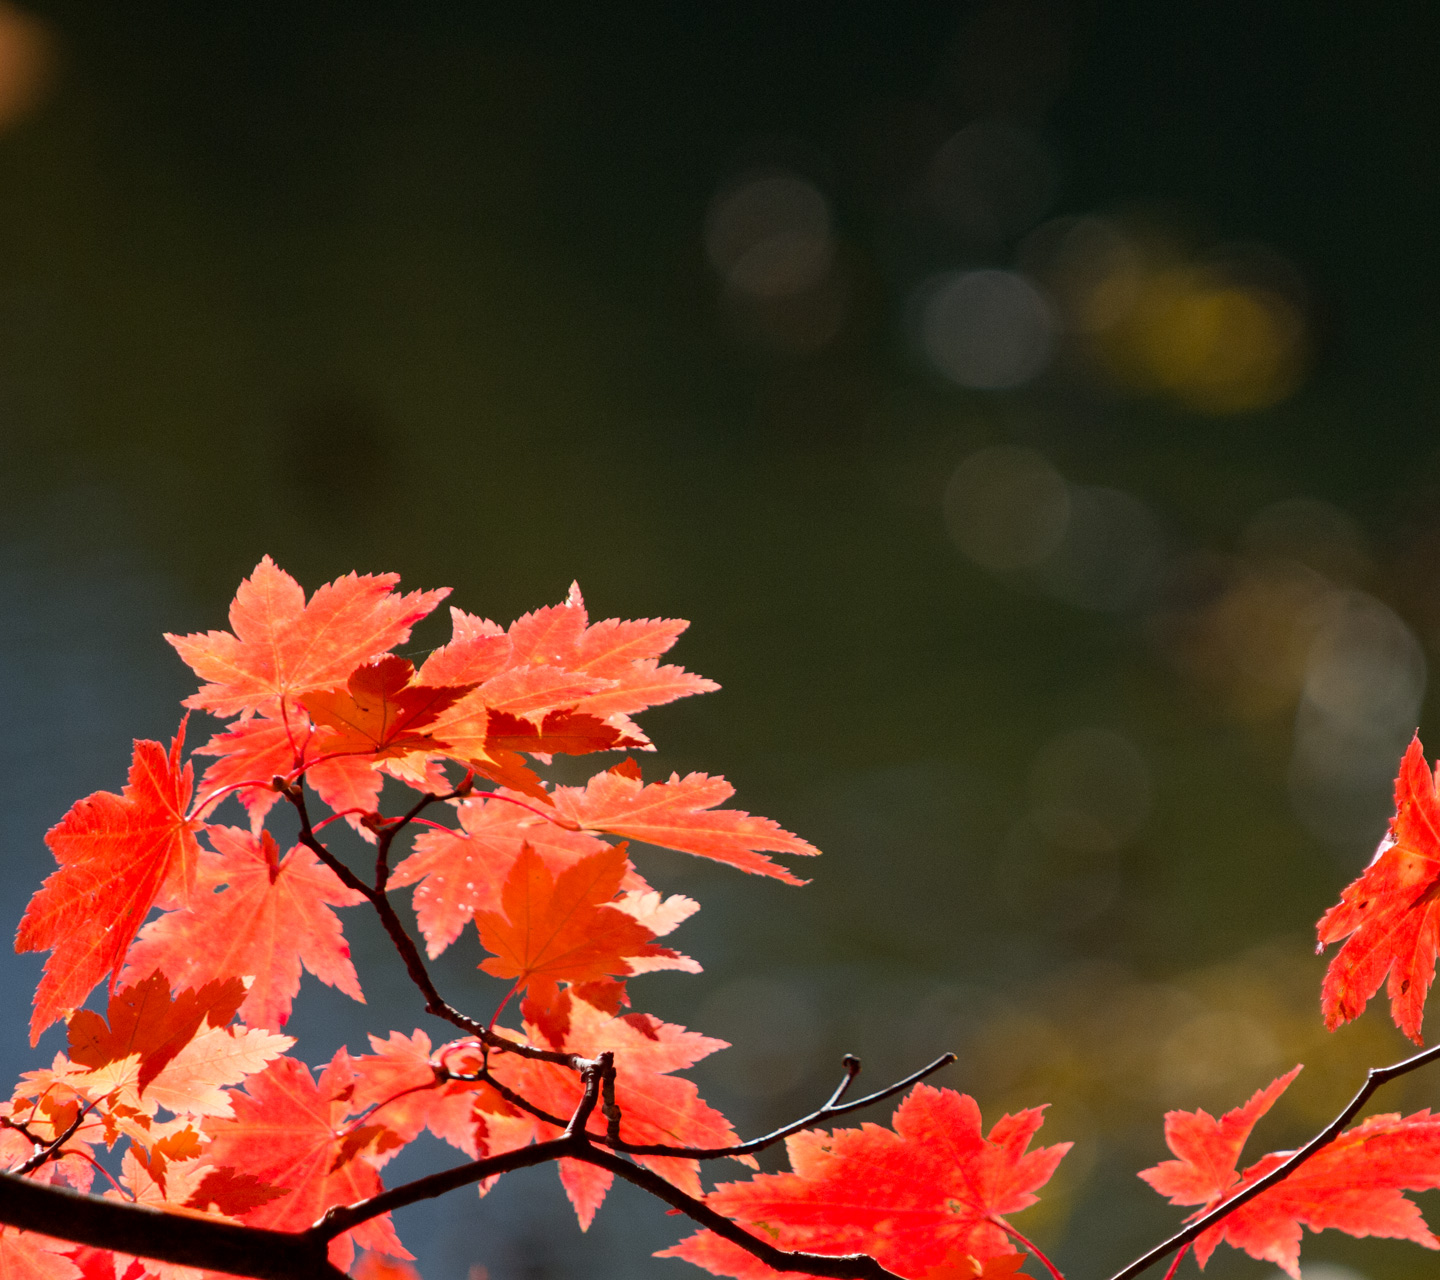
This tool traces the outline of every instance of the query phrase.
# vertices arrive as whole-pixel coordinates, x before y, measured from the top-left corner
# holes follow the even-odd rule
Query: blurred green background
[[[1166,1107],[1229,1108],[1300,1059],[1310,1067],[1257,1136],[1257,1151],[1293,1143],[1333,1112],[1367,1067],[1404,1051],[1381,1007],[1331,1038],[1320,1025],[1312,924],[1382,835],[1397,756],[1418,723],[1440,634],[1437,408],[1440,404],[1440,99],[1433,6],[1138,2],[481,6],[383,3],[56,3],[0,8],[0,554],[4,834],[12,922],[49,864],[41,836],[79,794],[121,784],[131,737],[169,735],[188,676],[158,634],[218,626],[237,582],[267,551],[311,588],[348,570],[400,570],[409,586],[453,585],[460,606],[506,621],[581,582],[593,615],[690,617],[677,657],[725,691],[647,716],[660,767],[725,772],[746,806],[808,836],[828,853],[800,892],[655,852],[645,873],[706,905],[677,939],[707,970],[636,983],[637,1004],[737,1044],[696,1074],[748,1133],[799,1114],[828,1092],[842,1051],[859,1053],[875,1083],[956,1048],[942,1082],[975,1093],[986,1113],[1051,1101],[1044,1136],[1078,1145],[1025,1227],[1076,1279],[1107,1275],[1178,1220],[1132,1173],[1160,1157]],[[618,1192],[582,1240],[547,1169],[511,1177],[482,1204],[464,1192],[400,1220],[427,1280],[681,1275],[687,1265],[647,1258],[679,1233],[658,1207]],[[307,987],[294,1020],[307,1061],[419,1017],[375,936],[352,924],[368,1009]],[[1415,1246],[1324,1237],[1306,1243],[1307,1280],[1391,1280],[1434,1273]],[[37,1065],[21,1030],[40,958],[7,960],[11,1070]],[[488,1008],[472,939],[441,967],[450,991]],[[1386,1110],[1440,1102],[1440,1080],[1414,1079],[1379,1099]],[[1275,1274],[1227,1251],[1209,1269],[1221,1278]]]

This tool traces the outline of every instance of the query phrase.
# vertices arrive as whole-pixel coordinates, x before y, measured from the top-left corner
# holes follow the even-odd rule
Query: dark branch
[[[184,1216],[121,1201],[92,1197],[9,1173],[0,1173],[0,1223],[83,1244],[152,1259],[267,1280],[344,1280],[343,1273],[328,1262],[325,1240],[317,1235],[284,1233],[220,1221]]]
[[[332,1208],[308,1234],[327,1241],[371,1219],[421,1200],[437,1197],[464,1186],[517,1169],[545,1163],[574,1153],[572,1139],[561,1138],[474,1161],[418,1179],[352,1205]]]
[[[1115,1274],[1112,1280],[1131,1280],[1176,1250],[1186,1246],[1238,1208],[1285,1179],[1336,1138],[1376,1091],[1385,1084],[1440,1058],[1440,1046],[1435,1046],[1399,1063],[1369,1070],[1364,1084],[1346,1107],[1319,1133],[1278,1167]]]
[[[801,1130],[815,1127],[834,1117],[874,1105],[900,1093],[956,1060],[955,1053],[947,1053],[926,1066],[888,1087],[849,1103],[839,1103],[860,1070],[860,1062],[852,1055],[846,1055],[845,1062],[846,1077],[826,1104],[810,1114],[764,1136],[727,1147],[709,1148],[611,1143],[616,1149],[634,1155],[657,1155],[704,1159],[751,1154],[765,1149]]]
[[[41,1147],[30,1157],[12,1171],[17,1176],[27,1175],[52,1159],[57,1158],[64,1144],[70,1140],[79,1129],[89,1113],[90,1106],[83,1109],[79,1109],[71,1122],[61,1134],[50,1144]]]
[[[956,1060],[955,1053],[947,1053],[909,1076],[881,1090],[851,1102],[840,1104],[835,1100],[843,1097],[860,1070],[860,1060],[848,1054],[843,1061],[846,1075],[827,1103],[812,1113],[761,1137],[725,1147],[707,1148],[625,1142],[618,1137],[619,1109],[613,1115],[607,1110],[603,1111],[610,1123],[606,1135],[588,1134],[590,1140],[626,1154],[664,1156],[695,1159],[710,1159],[749,1154],[763,1150],[791,1135],[840,1115],[872,1106],[900,1093]],[[569,1122],[539,1107],[498,1080],[487,1067],[473,1073],[444,1072],[445,1079],[466,1082],[482,1082],[490,1085],[505,1100],[548,1124],[563,1129]]]
[[[6,1128],[11,1129],[19,1133],[38,1148],[46,1145],[24,1123],[16,1121],[9,1117],[0,1116],[0,1128]]]
[[[571,1157],[608,1170],[655,1196],[716,1234],[734,1243],[777,1271],[802,1273],[839,1280],[901,1280],[868,1255],[824,1255],[798,1251],[786,1251],[759,1238],[735,1222],[712,1209],[702,1200],[692,1197],[653,1172],[588,1143]]]

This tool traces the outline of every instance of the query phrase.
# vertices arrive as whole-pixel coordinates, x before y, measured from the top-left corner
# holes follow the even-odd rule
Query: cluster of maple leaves
[[[629,1008],[628,979],[657,969],[699,970],[696,962],[662,943],[699,905],[652,890],[630,858],[629,840],[686,852],[794,884],[804,883],[769,855],[819,852],[772,821],[723,806],[733,792],[723,779],[698,773],[647,783],[631,754],[575,787],[541,780],[553,756],[653,750],[634,715],[716,685],[661,660],[687,624],[675,620],[590,621],[578,591],[505,627],[452,608],[452,638],[417,667],[394,652],[447,592],[400,593],[395,575],[346,576],[306,596],[268,557],[237,591],[227,631],[167,638],[203,682],[185,706],[228,722],[186,760],[184,720],[171,745],[137,741],[126,788],[81,799],[46,838],[59,866],[30,901],[15,946],[50,953],[35,996],[31,1042],[63,1018],[69,1043],[48,1068],[27,1073],[0,1112],[0,1161],[12,1174],[180,1213],[295,1233],[380,1193],[382,1167],[425,1129],[475,1161],[559,1137],[574,1120],[671,1186],[679,1206],[702,1206],[743,1229],[739,1240],[702,1229],[666,1253],[739,1280],[779,1275],[740,1241],[828,1256],[861,1254],[911,1280],[1004,1280],[1032,1253],[1058,1279],[1054,1265],[1009,1222],[1051,1177],[1070,1144],[1031,1148],[1044,1108],[1004,1116],[986,1132],[972,1097],[917,1083],[886,1126],[799,1129],[786,1139],[790,1170],[702,1188],[699,1161],[740,1145],[731,1125],[678,1073],[725,1044]],[[1321,945],[1345,940],[1325,979],[1322,1010],[1331,1029],[1359,1014],[1387,977],[1395,1020],[1416,1042],[1440,944],[1440,801],[1418,740],[1400,767],[1396,818],[1374,861],[1319,924]],[[1201,1267],[1221,1242],[1276,1263],[1297,1279],[1301,1227],[1405,1238],[1440,1249],[1407,1192],[1440,1186],[1440,1117],[1372,1115],[1200,1234],[1192,1244]],[[416,926],[432,959],[474,924],[486,971],[509,985],[494,1011],[449,1019],[471,1033],[438,1045],[422,1030],[371,1037],[369,1054],[340,1051],[316,1074],[294,1057],[284,1028],[304,970],[363,1001],[337,910],[367,904],[379,911],[433,1014],[444,1007],[387,896],[412,886]],[[1173,1203],[1207,1214],[1275,1171],[1285,1152],[1238,1167],[1250,1131],[1299,1072],[1297,1067],[1224,1116],[1172,1111],[1164,1135],[1174,1157],[1139,1175]],[[0,1228],[0,1275],[18,1280],[185,1280],[196,1272],[9,1227]],[[332,1262],[409,1258],[387,1215],[372,1216],[330,1243]],[[559,1174],[582,1228],[588,1226],[615,1176],[600,1164],[560,1157]],[[365,881],[328,849],[318,833],[341,818],[376,850],[375,879]],[[264,823],[280,801],[296,809],[303,836],[284,853]],[[576,1062],[607,1063],[605,1106],[585,1112],[588,1079]],[[216,807],[236,798],[248,825],[212,823]],[[380,808],[387,780],[408,800],[393,817]],[[106,1016],[82,1007],[100,983],[110,990]],[[415,833],[407,857],[389,866],[392,842]],[[196,787],[194,755],[208,762]]]

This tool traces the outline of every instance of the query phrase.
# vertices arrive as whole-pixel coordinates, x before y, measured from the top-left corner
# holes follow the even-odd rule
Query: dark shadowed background
[[[801,1113],[826,1093],[847,1050],[880,1082],[952,1047],[961,1058],[939,1081],[975,1093],[986,1114],[1050,1101],[1044,1135],[1078,1143],[1039,1207],[1018,1220],[1076,1279],[1106,1275],[1179,1219],[1132,1172],[1160,1157],[1165,1108],[1233,1106],[1299,1059],[1310,1065],[1256,1141],[1284,1147],[1325,1119],[1368,1066],[1403,1050],[1381,1007],[1331,1038],[1320,1025],[1312,924],[1383,833],[1396,758],[1418,723],[1440,637],[1440,237],[1440,20],[1428,4],[1138,3],[583,5],[45,3],[0,8],[0,680],[9,921],[51,864],[41,836],[78,795],[122,784],[131,736],[169,736],[191,680],[159,634],[220,626],[234,586],[267,551],[311,588],[351,569],[400,571],[409,587],[453,585],[460,606],[505,621],[581,583],[594,615],[690,617],[677,657],[725,690],[648,715],[660,767],[725,772],[746,808],[774,817],[826,849],[804,891],[657,851],[639,855],[650,878],[705,903],[677,939],[707,970],[636,982],[636,1004],[736,1043],[696,1074],[745,1132]],[[648,1255],[681,1234],[658,1207],[618,1191],[582,1239],[548,1169],[401,1216],[426,1280],[699,1275]],[[292,1023],[307,1061],[425,1021],[373,932],[351,925],[368,1008],[308,982]],[[1417,1247],[1325,1237],[1305,1246],[1307,1280],[1420,1278],[1436,1264]],[[41,958],[6,961],[7,1069],[40,1065],[22,1029]],[[454,998],[490,1008],[473,937],[439,968]],[[1379,1100],[1385,1110],[1440,1102],[1440,1081],[1416,1079]],[[1258,1278],[1274,1271],[1225,1252],[1210,1274]],[[408,1155],[387,1177],[451,1159],[435,1149]]]

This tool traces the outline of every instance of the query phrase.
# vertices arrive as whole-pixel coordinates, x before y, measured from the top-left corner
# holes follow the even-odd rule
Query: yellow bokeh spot
[[[1146,354],[1156,382],[1199,410],[1224,414],[1260,408],[1283,399],[1293,389],[1298,377],[1300,321],[1289,304],[1275,296],[1239,287],[1209,287],[1203,285],[1172,292],[1155,311],[1155,323],[1145,331]]]

